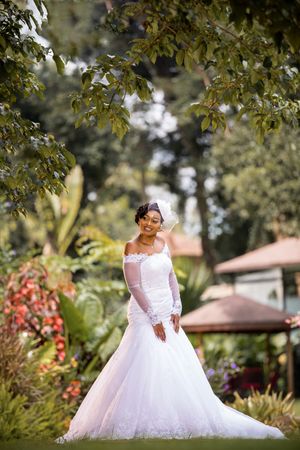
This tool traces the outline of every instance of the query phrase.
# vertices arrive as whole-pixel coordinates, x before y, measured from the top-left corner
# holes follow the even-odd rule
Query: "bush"
[[[215,394],[223,401],[231,397],[233,393],[232,382],[239,373],[240,373],[241,369],[237,364],[232,358],[223,358],[211,364],[207,359],[203,364],[203,368],[205,372],[211,386]]]
[[[0,440],[55,437],[64,432],[73,407],[70,403],[64,400],[59,376],[53,371],[40,372],[40,349],[33,349],[33,342],[22,343],[16,334],[9,334],[6,328],[2,328],[0,346]]]
[[[48,273],[45,267],[36,258],[21,265],[17,272],[11,273],[8,277],[4,294],[3,311],[6,324],[12,332],[17,332],[24,331],[33,336],[40,338],[41,342],[54,341],[56,346],[56,356],[59,361],[65,360],[65,349],[63,321],[60,313],[59,304],[58,293],[56,289],[52,289],[48,284]]]
[[[236,392],[234,394],[235,399],[233,403],[226,403],[230,406],[268,425],[275,426],[285,433],[295,431],[300,428],[300,420],[296,416],[294,410],[294,400],[291,399],[292,393],[287,394],[283,399],[282,392],[278,393],[274,392],[270,393],[271,387],[269,384],[267,388],[263,394],[252,388],[250,396],[243,398]]]

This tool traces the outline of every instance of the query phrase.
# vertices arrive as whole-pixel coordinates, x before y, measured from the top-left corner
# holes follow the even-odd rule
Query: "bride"
[[[135,220],[139,228],[138,236],[126,244],[123,259],[124,276],[131,295],[128,306],[128,325],[118,347],[94,382],[72,420],[66,434],[56,439],[58,443],[84,438],[97,439],[172,438],[183,439],[199,437],[286,438],[278,428],[266,425],[222,403],[212,390],[197,356],[179,321],[182,307],[177,280],[173,268],[167,244],[157,233],[161,230],[170,230],[178,221],[176,215],[168,203],[162,200],[154,200],[137,208]]]

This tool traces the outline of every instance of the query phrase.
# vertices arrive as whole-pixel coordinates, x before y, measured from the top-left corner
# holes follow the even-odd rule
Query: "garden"
[[[242,6],[226,0],[174,2],[139,1],[2,0],[0,8],[0,302],[0,449],[57,449],[54,439],[66,432],[75,413],[94,382],[118,347],[128,323],[127,310],[129,295],[123,275],[122,256],[125,243],[137,233],[134,217],[137,206],[154,197],[162,197],[176,205],[180,221],[169,238],[175,250],[173,260],[185,315],[207,303],[204,294],[210,286],[223,282],[214,270],[217,263],[287,237],[300,238],[299,77],[299,5],[270,0],[259,6],[248,0]],[[225,450],[231,448],[293,449],[300,446],[300,398],[288,389],[285,333],[272,335],[270,342],[271,361],[266,361],[265,334],[238,335],[211,333],[203,337],[201,350],[196,337],[187,333],[215,393],[225,403],[265,424],[275,426],[285,433],[287,440],[209,439],[84,441],[64,444],[65,448],[92,449],[133,448]],[[294,311],[289,322],[295,359],[294,374],[299,373],[300,312]],[[199,243],[201,250],[196,254],[193,245],[179,245],[181,234]],[[247,382],[247,375],[259,368],[262,383]],[[300,298],[299,275],[296,271],[293,297]]]

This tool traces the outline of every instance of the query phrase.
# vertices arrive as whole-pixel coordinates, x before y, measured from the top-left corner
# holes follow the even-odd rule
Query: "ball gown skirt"
[[[144,258],[141,264],[141,273],[142,283],[155,311],[159,314],[165,329],[166,341],[164,342],[156,336],[148,316],[131,296],[128,305],[128,325],[117,349],[106,364],[86,395],[71,422],[68,432],[55,440],[60,443],[83,438],[98,439],[124,439],[145,438],[184,439],[200,437],[278,438],[285,439],[284,435],[278,428],[266,425],[224,404],[214,393],[194,349],[182,328],[176,333],[171,322],[171,315],[173,298],[166,278],[172,263],[164,251]]]

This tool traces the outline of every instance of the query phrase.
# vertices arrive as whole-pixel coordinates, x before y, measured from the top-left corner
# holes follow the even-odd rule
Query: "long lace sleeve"
[[[173,303],[172,314],[176,314],[181,315],[182,311],[182,302],[181,300],[179,287],[176,275],[172,265],[172,270],[170,271],[169,278],[169,283],[171,290],[173,298]],[[167,246],[167,253],[171,260],[171,258],[169,248]]]
[[[150,319],[152,325],[162,322],[157,315],[153,310],[150,301],[146,295],[142,287],[141,280],[140,265],[140,261],[130,262],[129,258],[125,256],[124,261],[123,267],[124,277],[129,291],[133,296],[143,311],[147,314]]]

